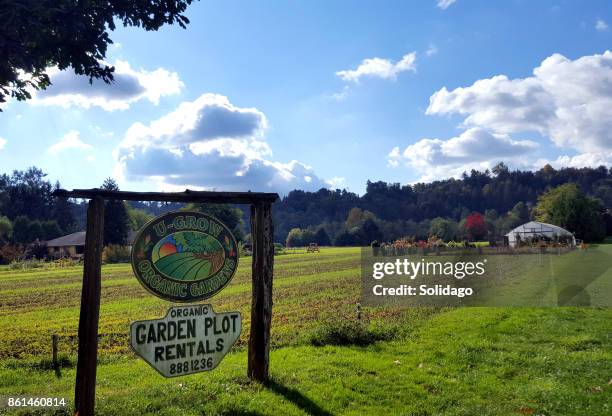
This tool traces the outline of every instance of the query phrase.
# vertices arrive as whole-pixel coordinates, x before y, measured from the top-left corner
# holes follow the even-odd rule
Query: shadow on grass
[[[266,385],[271,391],[282,396],[310,415],[317,416],[333,416],[333,414],[323,409],[313,401],[296,389],[288,387],[274,380],[270,380]]]
[[[605,276],[612,263],[612,256],[607,252],[597,247],[585,252],[576,252],[571,262],[566,262],[562,263],[562,267],[558,267],[554,271],[554,277],[557,290],[558,306],[591,306],[591,298],[588,288],[592,285],[599,279]]]

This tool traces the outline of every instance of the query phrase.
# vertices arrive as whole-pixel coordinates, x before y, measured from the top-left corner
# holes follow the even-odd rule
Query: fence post
[[[89,201],[87,213],[87,224],[84,257],[84,268],[78,334],[78,357],[76,374],[75,397],[75,410],[79,416],[90,416],[94,414],[97,355],[99,314],[101,283],[101,260],[103,245],[104,213],[104,200],[100,197],[95,197]]]
[[[253,244],[252,267],[252,290],[251,323],[248,351],[248,376],[252,379],[263,382],[268,381],[269,368],[270,326],[271,328],[272,310],[273,250],[273,227],[271,213],[271,203],[258,202],[251,205],[251,232]]]
[[[52,342],[52,363],[54,368],[57,369],[58,367],[57,352],[58,354],[58,337],[56,334],[52,334],[51,338]]]

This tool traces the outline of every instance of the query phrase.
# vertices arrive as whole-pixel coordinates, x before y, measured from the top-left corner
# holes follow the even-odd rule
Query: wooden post
[[[99,313],[101,284],[101,261],[103,245],[104,213],[104,200],[100,197],[95,197],[90,200],[87,212],[87,224],[84,257],[84,266],[78,337],[78,358],[76,374],[75,399],[75,410],[79,416],[89,416],[94,414],[97,357]]]
[[[58,361],[57,357],[58,351],[58,335],[54,334],[53,333],[51,337],[52,343],[52,362],[54,369],[58,369]]]
[[[273,227],[271,213],[271,204],[266,202],[258,202],[251,205],[251,233],[253,245],[252,268],[252,292],[251,323],[248,350],[248,376],[252,379],[262,382],[268,381],[269,363],[270,331],[272,315],[272,296],[273,256]]]

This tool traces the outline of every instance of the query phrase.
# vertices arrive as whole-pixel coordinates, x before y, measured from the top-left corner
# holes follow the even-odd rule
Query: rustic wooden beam
[[[274,252],[273,241],[273,227],[270,203],[261,202],[251,205],[251,233],[253,241],[252,270],[252,290],[251,323],[248,350],[248,376],[252,379],[262,382],[268,381],[269,371],[270,330],[272,317],[272,293]]]
[[[78,416],[89,416],[94,414],[96,376],[98,337],[98,330],[101,284],[101,268],[103,244],[104,214],[104,200],[100,197],[95,197],[89,203],[87,214],[87,224],[84,257],[84,267],[78,335],[78,358],[76,374],[75,399],[75,406]]]
[[[187,190],[183,192],[146,192],[112,191],[95,188],[93,189],[75,189],[71,191],[60,189],[54,191],[52,195],[56,197],[90,199],[97,197],[105,199],[123,200],[144,201],[210,203],[218,203],[251,204],[261,202],[273,203],[280,197],[275,193],[249,192],[225,192],[197,191]]]

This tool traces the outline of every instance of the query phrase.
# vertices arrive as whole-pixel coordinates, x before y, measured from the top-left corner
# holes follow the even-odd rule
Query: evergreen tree
[[[126,243],[128,234],[129,222],[127,211],[123,202],[119,200],[105,200],[104,225],[104,245],[114,244],[123,245]],[[102,190],[114,191],[118,191],[119,188],[116,182],[111,178],[107,178],[102,185]]]
[[[315,233],[314,236],[314,242],[315,242],[320,246],[329,246],[331,245],[331,241],[329,236],[324,227],[319,227]]]
[[[77,226],[73,211],[73,204],[66,198],[56,198],[53,202],[53,218],[57,223],[62,233],[67,234],[77,231]],[[57,181],[54,187],[56,189],[60,189],[60,183]]]

